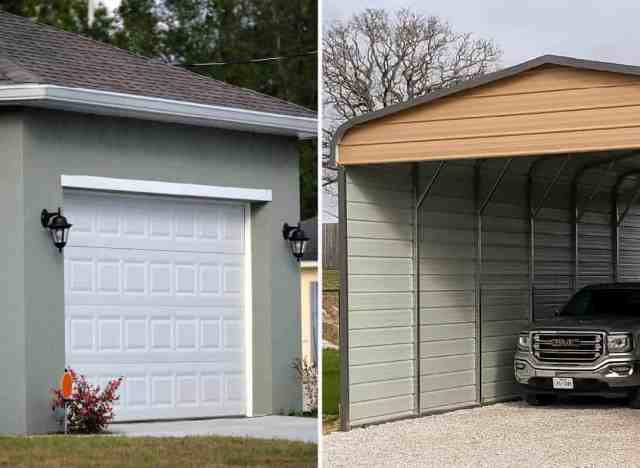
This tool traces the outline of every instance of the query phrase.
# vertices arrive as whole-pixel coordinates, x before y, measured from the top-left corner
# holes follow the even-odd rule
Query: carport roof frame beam
[[[478,208],[478,214],[481,216],[493,197],[505,175],[507,174],[509,167],[514,158],[508,158],[504,164],[494,183],[490,189],[488,193],[481,203]]]
[[[633,204],[640,196],[640,182],[638,182],[635,190],[630,200],[622,214],[618,218],[616,215],[616,226],[620,227]],[[640,175],[640,168],[639,168],[624,173],[618,177],[614,186],[613,191],[613,195],[616,201],[618,199],[620,186],[626,179],[632,176]]]
[[[627,159],[631,159],[640,156],[640,152],[636,151],[631,152],[631,153],[612,156],[602,161],[596,161],[586,164],[578,169],[571,182],[572,186],[576,190],[582,176],[589,170],[605,165],[609,164],[608,170],[612,169],[616,164]],[[577,205],[577,193],[575,194],[576,198],[576,222],[580,221],[586,212],[587,207],[593,200],[602,187],[604,181],[600,180],[594,189],[594,191],[587,197],[587,201],[579,209]]]
[[[422,204],[429,195],[434,186],[438,179],[442,170],[447,164],[447,160],[441,160],[438,165],[434,173],[428,183],[425,189],[422,193],[417,199],[416,204],[416,210],[418,210]]]
[[[541,200],[537,207],[533,209],[530,215],[535,219],[544,206],[544,204],[550,195],[553,189],[558,182],[562,174],[568,163],[571,159],[571,155],[566,155],[565,159],[556,173],[550,184],[546,188]]]

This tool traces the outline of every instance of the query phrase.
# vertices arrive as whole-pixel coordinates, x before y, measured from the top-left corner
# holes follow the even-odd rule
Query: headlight
[[[632,346],[632,340],[630,335],[626,334],[620,334],[618,335],[608,335],[607,340],[608,350],[611,352],[626,352],[631,350]]]
[[[518,348],[519,348],[523,350],[529,350],[530,346],[530,337],[528,333],[524,334],[520,334],[518,338]]]

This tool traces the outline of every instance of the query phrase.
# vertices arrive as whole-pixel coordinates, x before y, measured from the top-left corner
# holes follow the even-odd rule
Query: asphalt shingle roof
[[[5,84],[35,83],[139,95],[202,104],[301,117],[316,118],[315,112],[301,106],[257,92],[198,75],[182,68],[161,63],[88,38],[34,22],[30,19],[0,11],[0,83]]]

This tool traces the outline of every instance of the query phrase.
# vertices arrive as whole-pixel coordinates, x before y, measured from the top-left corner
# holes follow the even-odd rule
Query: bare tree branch
[[[337,169],[330,159],[330,142],[336,128],[343,122],[359,115],[418,97],[481,75],[496,69],[502,53],[500,48],[490,39],[478,38],[469,33],[456,33],[447,22],[435,16],[426,16],[408,9],[401,9],[391,14],[384,9],[367,9],[344,22],[338,20],[327,27],[323,39],[323,52],[324,108],[329,117],[325,123],[326,128],[323,135],[323,186],[325,190],[336,181]]]

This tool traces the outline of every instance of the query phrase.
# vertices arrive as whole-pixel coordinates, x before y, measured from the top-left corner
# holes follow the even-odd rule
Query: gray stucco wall
[[[24,320],[24,332],[16,334],[25,338],[25,365],[14,360],[16,368],[25,368],[25,396],[20,403],[26,406],[26,424],[0,427],[5,432],[41,432],[53,429],[50,410],[48,389],[56,384],[64,364],[64,310],[62,257],[55,251],[39,223],[39,210],[63,205],[60,175],[73,174],[213,185],[272,189],[274,201],[252,206],[252,252],[254,336],[254,414],[267,414],[301,408],[301,390],[290,364],[300,354],[299,277],[298,267],[281,236],[282,222],[296,222],[299,216],[298,158],[294,140],[272,136],[115,118],[40,110],[23,110],[22,162],[15,170],[23,172],[24,200],[21,212],[13,215],[24,238],[24,260],[16,253],[7,269],[13,274],[23,268],[26,288],[23,298],[8,318],[15,328]],[[2,204],[3,213],[11,214],[20,204]],[[2,124],[0,130],[15,138],[16,131]]]
[[[0,296],[2,303],[0,310],[0,372],[3,377],[3,383],[0,387],[0,432],[26,432],[26,407],[25,403],[26,381],[25,307],[25,280],[23,260],[24,249],[22,215],[23,210],[22,161],[22,120],[20,115],[16,113],[0,114],[0,159],[2,166],[0,173],[0,218],[4,220],[3,227],[0,231],[0,254],[3,260],[0,269]]]

